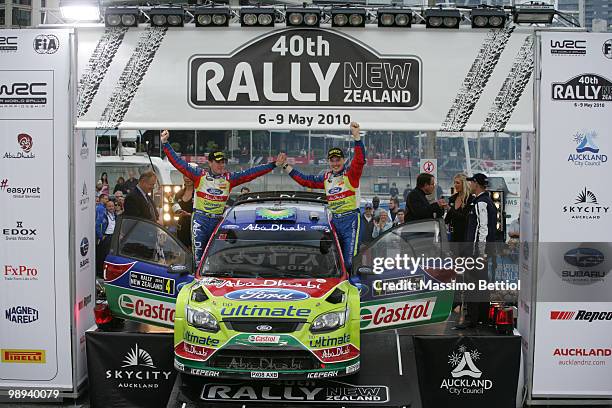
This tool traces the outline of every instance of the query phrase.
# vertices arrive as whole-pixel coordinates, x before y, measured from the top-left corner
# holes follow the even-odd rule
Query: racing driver
[[[189,166],[187,162],[178,156],[169,143],[169,130],[162,130],[161,137],[164,151],[172,165],[183,174],[194,182],[195,194],[192,217],[192,236],[195,260],[197,264],[203,254],[204,248],[219,222],[224,211],[231,189],[268,173],[278,166],[285,164],[286,157],[284,153],[279,154],[276,162],[260,165],[240,172],[225,172],[226,157],[222,151],[213,151],[208,156],[209,170],[204,170],[198,167]]]
[[[365,160],[365,148],[360,135],[359,123],[353,122],[349,125],[354,142],[354,156],[349,165],[345,165],[345,157],[342,149],[335,147],[328,150],[328,158],[330,170],[321,175],[305,175],[287,164],[282,165],[284,170],[300,185],[309,188],[324,189],[326,194],[329,208],[333,216],[332,223],[337,232],[343,255],[344,262],[348,270],[351,270],[353,256],[357,254],[360,229],[360,214],[359,210],[360,200],[360,192],[359,185]]]

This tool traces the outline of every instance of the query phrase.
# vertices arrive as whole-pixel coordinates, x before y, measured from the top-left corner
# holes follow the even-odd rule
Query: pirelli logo
[[[1,349],[1,359],[2,363],[14,363],[37,364],[44,364],[46,361],[45,351],[43,350],[10,349]]]
[[[576,314],[575,310],[571,312],[567,311],[551,311],[551,320],[573,320],[573,319]]]

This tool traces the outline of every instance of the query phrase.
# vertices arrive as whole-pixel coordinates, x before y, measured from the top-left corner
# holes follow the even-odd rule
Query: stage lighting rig
[[[411,27],[412,19],[412,9],[394,8],[383,8],[377,10],[377,19],[379,27]]]
[[[507,19],[507,15],[505,11],[499,8],[480,7],[472,10],[470,14],[471,24],[472,22],[472,28],[500,28],[504,27]]]
[[[462,18],[459,10],[455,8],[443,8],[434,8],[426,9],[424,14],[426,26],[428,28],[437,28],[458,29]]]
[[[343,8],[333,8],[331,12],[332,27],[365,27],[367,17],[366,8],[355,8],[345,7]]]
[[[140,12],[138,7],[109,7],[105,9],[104,16],[105,27],[134,27],[138,26],[138,20]]]
[[[285,14],[286,25],[289,26],[315,27],[319,27],[321,18],[321,10],[317,8],[309,8],[305,7],[303,8],[287,8]]]
[[[183,8],[177,7],[155,7],[150,9],[149,14],[150,22],[152,27],[183,27],[184,23],[184,12]]]
[[[513,8],[513,18],[515,23],[519,24],[523,23],[532,24],[551,24],[556,13],[553,5],[541,2],[531,2],[517,5]]]
[[[229,7],[198,7],[191,10],[194,17],[195,27],[228,27],[232,14]]]

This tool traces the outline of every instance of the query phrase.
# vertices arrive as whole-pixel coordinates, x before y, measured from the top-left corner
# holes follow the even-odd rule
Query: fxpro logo
[[[575,133],[572,137],[573,142],[576,144],[575,153],[570,153],[568,157],[568,162],[580,167],[596,166],[600,166],[608,161],[608,156],[600,152],[600,149],[596,142],[598,135],[596,131],[592,130],[588,131],[580,131]]]
[[[35,52],[39,54],[53,54],[57,52],[60,45],[58,37],[54,35],[46,34],[44,35],[37,35],[33,41],[33,47]]]
[[[39,319],[39,312],[37,309],[27,306],[14,306],[5,310],[5,319],[13,323],[22,324],[26,324],[34,322]]]
[[[477,349],[469,350],[465,345],[461,345],[448,355],[448,364],[452,367],[451,378],[444,378],[439,389],[446,389],[451,395],[474,394],[482,395],[493,387],[493,380],[482,378],[483,372],[477,367],[476,362],[482,359],[482,355]]]
[[[600,220],[603,216],[607,216],[611,206],[601,204],[594,192],[585,187],[580,191],[571,205],[564,205],[562,208],[562,212],[569,215],[570,219],[579,220]]]
[[[125,355],[120,367],[106,371],[106,380],[112,382],[115,388],[126,389],[158,389],[160,386],[169,381],[172,371],[167,371],[158,369],[155,364],[151,354],[136,343]]]
[[[47,82],[13,82],[11,83],[0,83],[0,105],[15,106],[15,105],[34,106],[45,105],[47,102]]]
[[[413,55],[397,56],[381,56],[346,34],[329,30],[315,30],[291,28],[272,32],[244,45],[231,55],[194,55],[189,62],[189,102],[194,108],[229,107],[260,108],[264,106],[281,107],[310,107],[320,109],[347,108],[345,107],[414,110],[421,105],[422,61]],[[298,118],[290,117],[288,124],[299,123]]]
[[[4,280],[11,281],[23,281],[38,280],[38,275],[39,273],[37,268],[26,265],[11,265],[5,264],[3,270],[3,274]]]
[[[2,233],[6,240],[27,240],[32,241],[37,239],[37,229],[35,228],[23,227],[23,221],[16,221],[16,226],[12,228],[3,228]]]
[[[0,54],[3,53],[13,53],[17,51],[18,49],[18,37],[14,36],[0,36]]]
[[[0,182],[0,192],[4,192],[14,199],[39,199],[41,196],[41,190],[40,186],[11,186],[8,179],[2,179]]]
[[[576,311],[550,311],[550,320],[563,320],[586,321],[590,323],[597,322],[607,321],[608,322],[612,321],[612,311],[593,311],[580,310]]]
[[[551,54],[556,56],[579,55],[586,55],[587,49],[585,40],[550,40]]]

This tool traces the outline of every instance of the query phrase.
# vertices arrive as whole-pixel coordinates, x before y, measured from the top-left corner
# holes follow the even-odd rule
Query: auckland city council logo
[[[607,155],[600,152],[600,147],[595,143],[598,136],[596,131],[578,131],[573,136],[573,140],[576,144],[575,153],[570,153],[567,161],[577,166],[599,166],[608,161]]]
[[[464,345],[460,345],[457,349],[453,350],[448,356],[448,363],[452,368],[450,374],[450,378],[443,379],[439,389],[446,389],[450,394],[456,395],[467,394],[482,394],[493,387],[493,381],[482,377],[483,375],[482,371],[477,367],[476,362],[482,359],[482,354],[476,349],[470,350]]]

